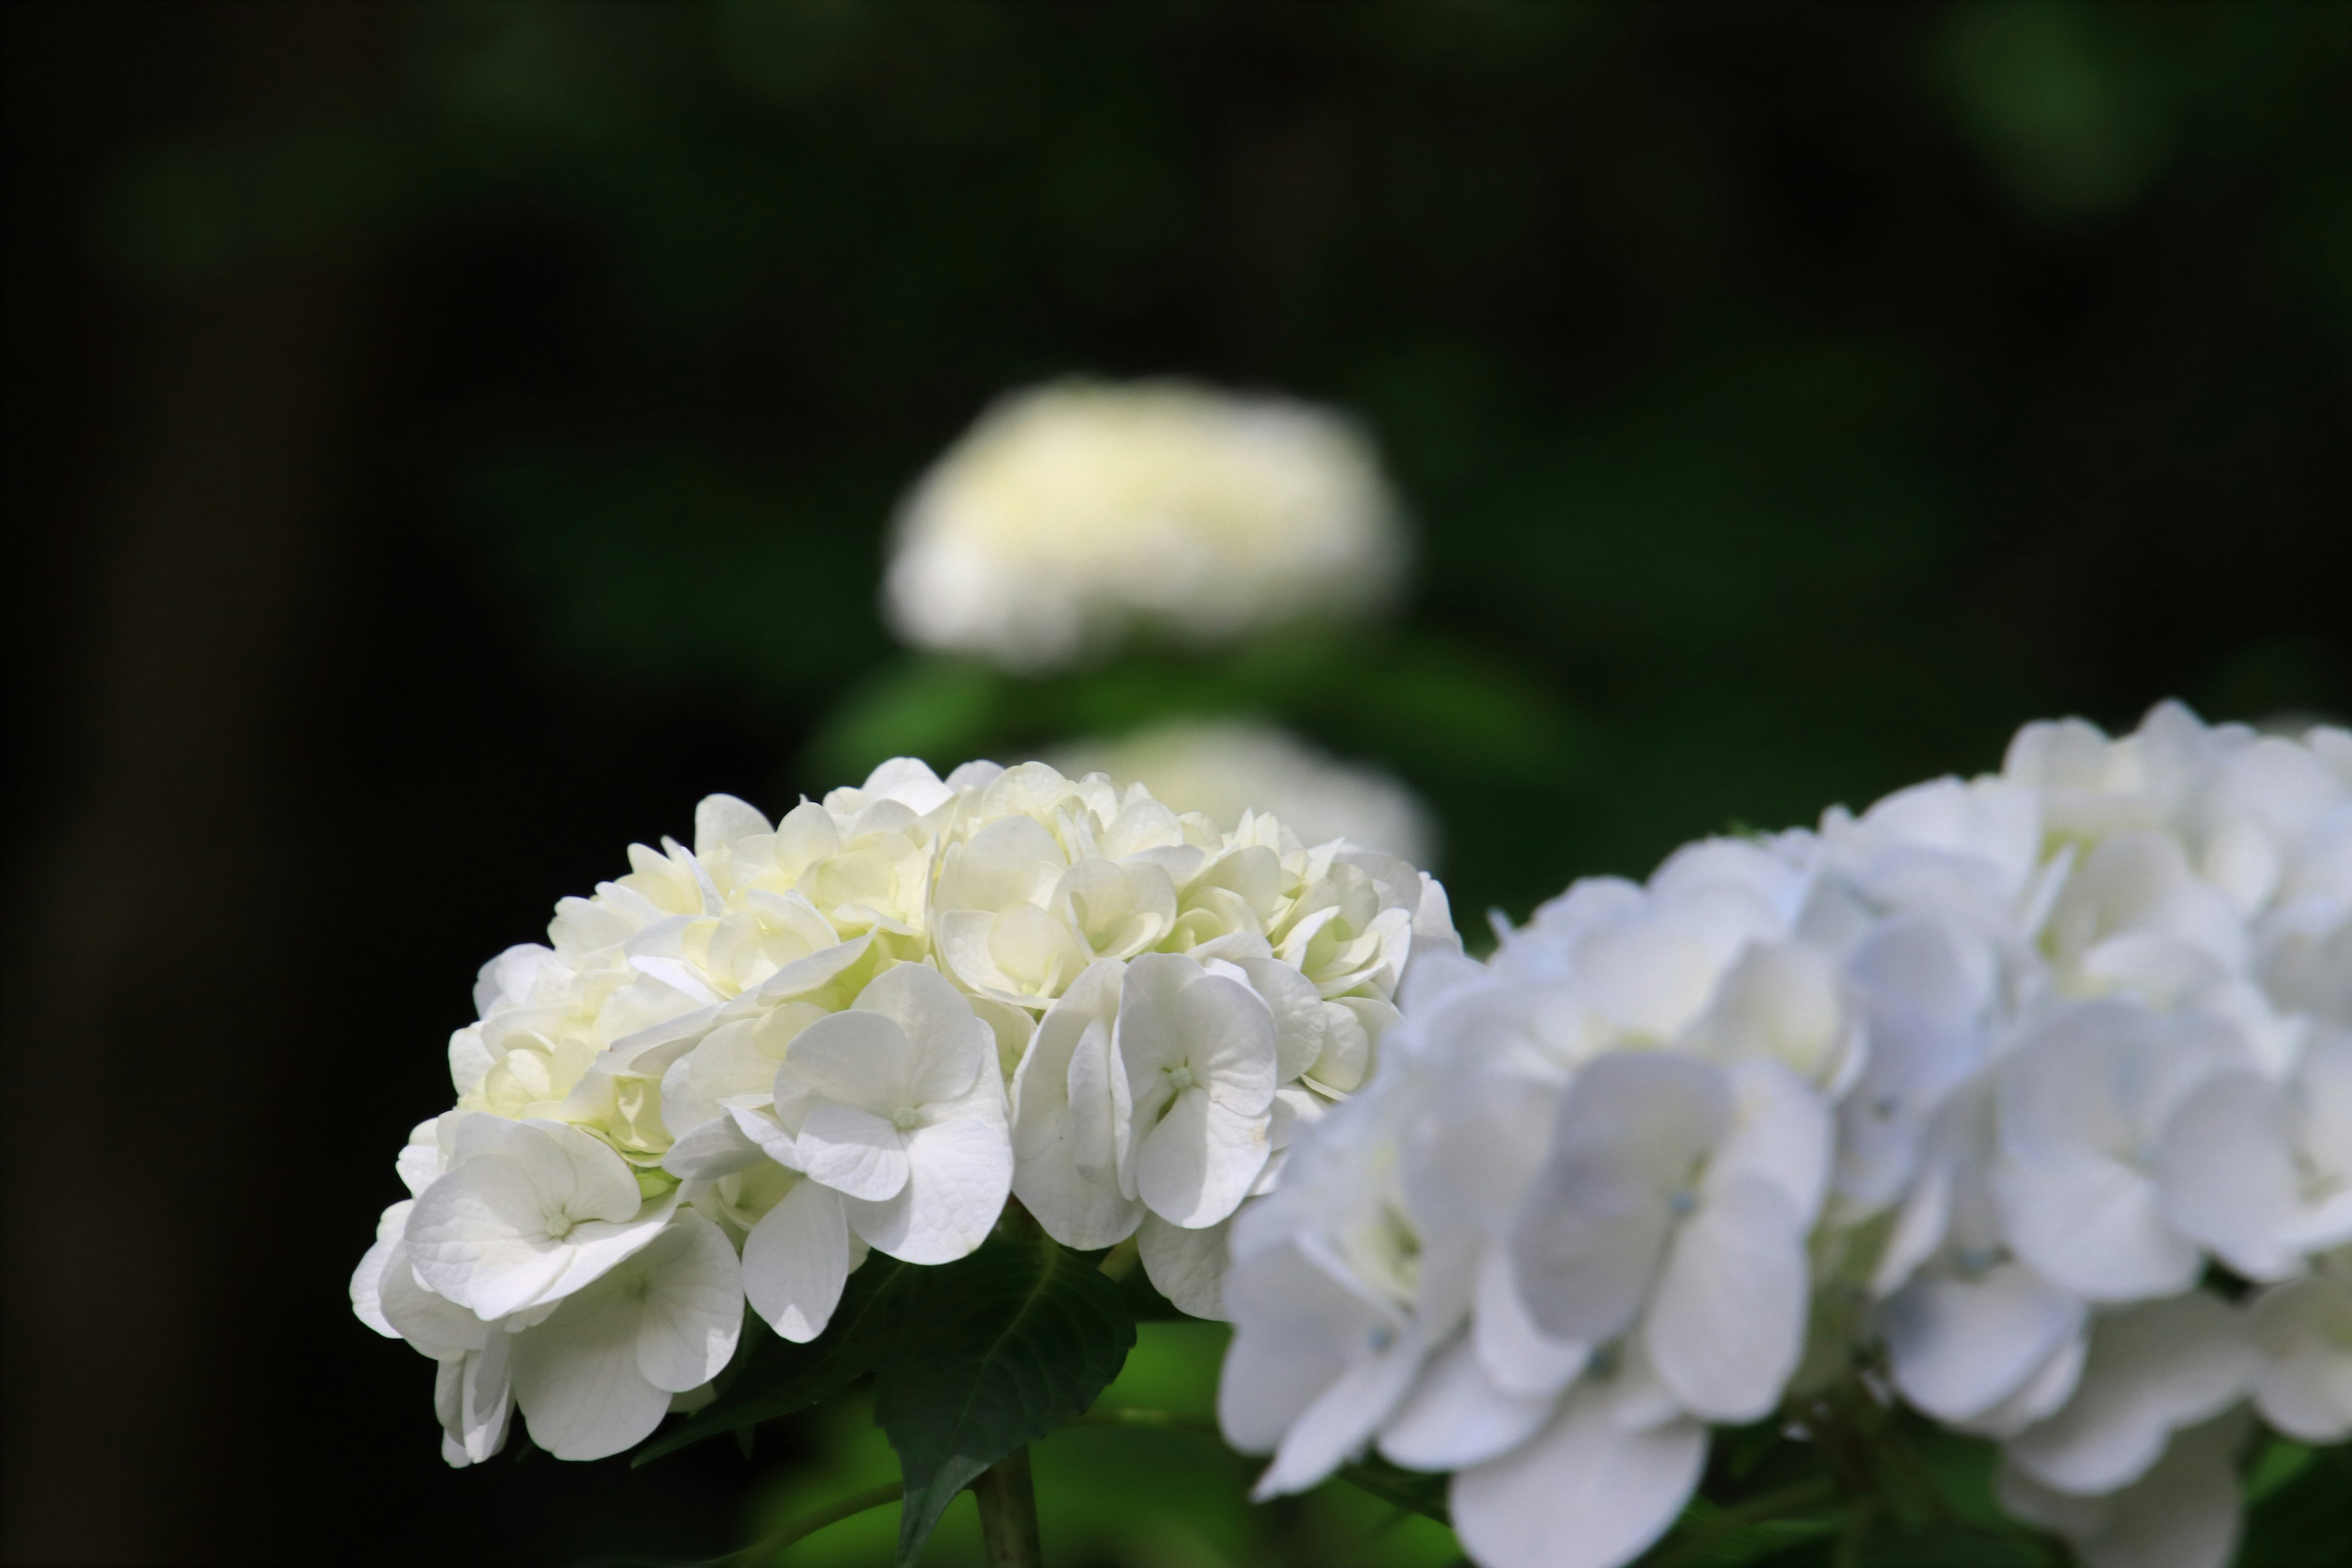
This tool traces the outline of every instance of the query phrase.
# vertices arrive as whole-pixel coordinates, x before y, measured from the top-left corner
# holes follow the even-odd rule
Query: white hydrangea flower
[[[1013,1194],[1065,1245],[1099,1248],[1136,1237],[1146,1268],[1186,1310],[1218,1312],[1228,1225],[1237,1207],[1278,1185],[1288,1142],[1373,1075],[1397,985],[1414,953],[1459,952],[1442,888],[1402,860],[1337,842],[1310,848],[1276,817],[1251,813],[1231,831],[1097,774],[1073,780],[1043,764],[969,763],[944,778],[901,758],[773,823],[743,801],[712,795],[697,808],[693,846],[633,847],[630,874],[559,904],[547,944],[511,947],[480,972],[476,1022],[453,1036],[448,1055],[457,1107],[415,1128],[395,1163],[413,1198],[388,1210],[351,1285],[354,1313],[439,1363],[436,1402],[452,1465],[497,1452],[518,1402],[536,1440],[564,1458],[587,1458],[629,1447],[727,1363],[745,1302],[786,1340],[816,1339],[870,1248],[920,1265],[952,1262],[984,1244]]]
[[[1428,806],[1402,783],[1372,767],[1339,761],[1278,726],[1234,718],[1167,721],[1116,738],[1076,741],[1048,754],[1055,765],[1071,775],[1100,772],[1122,785],[1138,782],[1179,813],[1198,812],[1230,832],[1244,812],[1272,813],[1309,843],[1344,838],[1425,867],[1435,859],[1436,826]]]
[[[1264,625],[1314,615],[1357,615],[1382,605],[1398,588],[1409,546],[1397,508],[1368,438],[1333,412],[1280,399],[1234,396],[1176,380],[1115,384],[1069,380],[1003,398],[919,483],[901,510],[884,595],[888,619],[902,637],[920,646],[982,655],[1018,669],[1062,665],[1147,626],[1194,642],[1227,639]]]
[[[1616,1568],[1669,1530],[1702,1473],[1711,1421],[1815,1420],[1824,1393],[1889,1402],[2001,1445],[2000,1500],[2017,1518],[2061,1534],[2095,1568],[2220,1568],[2233,1546],[2248,1406],[2299,1441],[2334,1441],[2352,1426],[2352,736],[2264,737],[2166,705],[2120,741],[2077,721],[2027,727],[1997,777],[1929,782],[1806,832],[1696,844],[1673,855],[1645,884],[1591,878],[1542,908],[1483,965],[1437,959],[1418,965],[1370,1085],[1292,1136],[1283,1187],[1236,1221],[1223,1298],[1235,1321],[1220,1412],[1236,1445],[1274,1456],[1262,1489],[1299,1490],[1366,1447],[1410,1468],[1452,1472],[1452,1516],[1482,1568]],[[2199,1285],[2215,1267],[2267,1286],[2242,1310]]]

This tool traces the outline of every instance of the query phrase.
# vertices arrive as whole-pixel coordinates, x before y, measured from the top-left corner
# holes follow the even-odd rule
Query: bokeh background
[[[567,1562],[602,1552],[712,1552],[783,1508],[890,1471],[853,1415],[632,1471],[524,1458],[452,1473],[436,1457],[427,1364],[354,1323],[342,1301],[408,1124],[447,1100],[441,1041],[466,1018],[473,969],[722,788],[774,809],[903,749],[941,763],[1188,711],[1256,712],[1411,782],[1439,814],[1457,916],[1523,912],[1578,873],[1643,871],[1677,841],[1735,823],[1780,826],[1931,773],[1990,768],[2020,721],[2067,711],[2121,725],[2168,693],[2221,719],[2352,711],[2352,7],[2312,3],[1692,5],[203,4],[6,7],[5,448],[14,875],[6,916],[5,1552],[9,1562]],[[1021,681],[898,649],[876,607],[888,516],[907,484],[1003,388],[1068,373],[1185,374],[1339,405],[1376,434],[1423,540],[1410,605],[1380,628]],[[1247,1468],[1181,1433],[1056,1437],[1038,1461],[1056,1561],[1138,1565],[1447,1560],[1444,1546],[1328,1498],[1245,1517],[1229,1500]],[[1214,1338],[1156,1330],[1129,1392],[1179,1402]],[[788,1561],[881,1561],[855,1532]]]

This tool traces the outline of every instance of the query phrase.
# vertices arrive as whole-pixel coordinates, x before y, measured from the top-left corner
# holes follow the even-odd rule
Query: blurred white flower
[[[1308,616],[1360,614],[1380,606],[1397,591],[1408,550],[1406,534],[1368,437],[1337,414],[1286,400],[1231,395],[1178,380],[1114,384],[1076,379],[1005,396],[919,481],[901,510],[884,595],[890,622],[901,636],[919,646],[978,654],[1024,670],[1065,664],[1147,626],[1194,643],[1223,640],[1263,626]]]
[[[1246,811],[1276,815],[1309,844],[1342,837],[1426,867],[1435,862],[1436,825],[1426,805],[1402,783],[1370,766],[1339,761],[1277,726],[1234,718],[1168,721],[1115,738],[1075,741],[1050,752],[1048,759],[1067,774],[1102,772],[1122,786],[1138,782],[1177,812],[1199,812],[1230,832]]]
[[[1384,1065],[1361,1090],[1291,1133],[1281,1187],[1236,1218],[1223,1300],[1235,1322],[1220,1411],[1235,1445],[1274,1456],[1261,1489],[1297,1491],[1367,1447],[1411,1468],[1454,1471],[1451,1510],[1465,1548],[1482,1568],[1617,1568],[1672,1526],[1706,1463],[1709,1422],[1820,1421],[1826,1395],[1892,1403],[2002,1446],[2000,1499],[2014,1516],[2063,1535],[2094,1568],[2221,1568],[2238,1533],[2236,1464],[2253,1410],[2299,1441],[2335,1441],[2352,1426],[2352,736],[2264,737],[2166,705],[2119,741],[2078,721],[2027,727],[1995,778],[1931,781],[1804,831],[1686,846],[1644,883],[1589,878],[1540,909],[1482,965],[1423,953],[1380,1044]],[[2200,1285],[2215,1268],[2271,1285],[2242,1310]],[[1267,927],[1303,985],[1318,966]]]

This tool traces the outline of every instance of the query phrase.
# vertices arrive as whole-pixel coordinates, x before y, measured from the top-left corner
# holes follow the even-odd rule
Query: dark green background
[[[16,5],[7,11],[6,453],[16,877],[5,1000],[16,1193],[9,1220],[6,1550],[26,1560],[545,1561],[612,1546],[711,1550],[737,1540],[761,1466],[707,1450],[635,1477],[540,1460],[451,1476],[434,1458],[426,1363],[358,1330],[340,1303],[406,1125],[446,1100],[439,1054],[476,966],[719,787],[778,806],[890,743],[992,750],[1201,705],[1262,710],[1412,780],[1443,816],[1458,913],[1519,912],[1581,872],[1644,870],[1677,841],[1737,821],[1777,826],[1931,773],[1990,767],[2019,721],[2066,710],[2120,725],[2172,693],[2221,718],[2351,711],[2352,13],[2338,4],[1113,5]],[[1406,616],[1335,647],[1277,643],[1189,668],[1156,658],[1025,687],[895,652],[874,609],[885,523],[899,490],[1003,387],[1066,373],[1185,374],[1341,404],[1375,430],[1421,529],[1424,563]],[[1249,1551],[1314,1562],[1336,1537],[1294,1516]]]

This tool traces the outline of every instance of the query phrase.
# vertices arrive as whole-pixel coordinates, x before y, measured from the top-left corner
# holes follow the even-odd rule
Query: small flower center
[[[573,1226],[573,1220],[566,1214],[558,1213],[549,1220],[546,1228],[546,1234],[552,1239],[563,1239]]]
[[[913,1107],[900,1106],[892,1114],[891,1121],[899,1131],[908,1131],[913,1129],[919,1121],[919,1112]]]
[[[1190,1067],[1181,1065],[1169,1071],[1169,1081],[1173,1089],[1181,1091],[1195,1086],[1197,1080]]]

